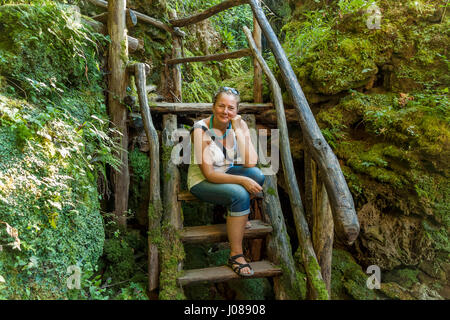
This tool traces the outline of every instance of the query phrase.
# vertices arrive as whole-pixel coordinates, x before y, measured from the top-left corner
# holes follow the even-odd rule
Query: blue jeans
[[[203,201],[215,204],[223,205],[229,207],[228,214],[230,216],[243,216],[250,213],[250,194],[241,184],[222,184],[212,183],[206,180],[205,180],[191,187],[190,192],[198,198]],[[230,174],[244,176],[251,178],[261,186],[263,185],[265,178],[260,169],[256,167],[247,168],[242,166],[232,166],[225,173]]]

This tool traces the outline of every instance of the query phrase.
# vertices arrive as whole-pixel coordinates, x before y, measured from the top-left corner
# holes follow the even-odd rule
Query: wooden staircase
[[[239,112],[251,128],[256,126],[255,113],[275,107],[280,135],[280,150],[284,179],[290,201],[293,217],[309,288],[308,297],[312,299],[328,299],[330,290],[331,254],[334,232],[349,245],[354,242],[359,232],[359,224],[351,195],[336,157],[325,140],[316,122],[292,68],[260,5],[258,0],[226,0],[194,16],[178,19],[175,12],[171,12],[170,26],[145,15],[135,12],[138,19],[171,33],[173,41],[172,59],[165,60],[164,96],[173,96],[173,101],[182,101],[180,64],[197,61],[216,61],[252,55],[255,73],[254,96],[259,103],[241,104]],[[148,252],[149,292],[158,288],[173,286],[173,279],[165,279],[164,284],[159,285],[161,274],[178,274],[175,284],[180,287],[204,281],[215,282],[241,278],[226,266],[189,270],[183,270],[183,259],[177,255],[176,271],[172,264],[161,263],[161,255],[170,257],[171,249],[188,243],[192,244],[222,242],[227,240],[226,228],[224,224],[190,227],[184,227],[181,213],[182,201],[197,201],[193,195],[180,189],[180,175],[178,166],[171,162],[167,154],[175,145],[174,132],[182,125],[178,123],[178,113],[188,114],[198,118],[202,114],[211,114],[212,103],[153,103],[150,109],[148,103],[146,77],[151,67],[142,63],[124,65],[121,46],[125,40],[125,1],[121,0],[117,6],[109,8],[108,19],[108,32],[112,40],[110,58],[111,74],[116,74],[109,83],[109,107],[117,104],[117,114],[113,121],[123,134],[123,141],[127,144],[126,109],[123,105],[128,75],[134,75],[142,118],[149,143],[151,161]],[[250,263],[255,271],[254,277],[272,277],[275,299],[299,299],[297,271],[295,265],[277,190],[277,175],[267,175],[263,188],[264,199],[258,199],[254,209],[261,214],[252,221],[253,226],[245,231],[244,237],[258,248],[264,240],[265,245],[255,260]],[[225,54],[185,58],[182,52],[183,33],[179,28],[201,21],[230,7],[250,4],[254,17],[254,28],[253,35],[244,27],[250,48]],[[261,29],[274,56],[297,113],[304,140],[305,178],[305,205],[309,220],[307,222],[291,155],[282,94],[276,79],[261,55]],[[120,202],[116,201],[115,210],[119,217],[126,209],[127,200],[128,190],[128,160],[126,151],[121,153],[123,169],[117,180],[124,185],[116,186],[115,194]],[[273,103],[260,103],[262,95],[261,69],[267,77],[273,96]],[[166,243],[162,253],[153,237],[158,238],[153,232],[168,228]],[[159,137],[152,119],[152,113],[162,113],[162,131]],[[88,0],[101,7],[108,6],[107,2],[102,0]],[[168,298],[180,298],[177,293]],[[162,180],[164,185],[161,193],[160,185]],[[162,174],[160,174],[160,160],[162,164]],[[310,233],[311,223],[313,231],[312,238]],[[162,146],[162,155],[160,151],[160,139]],[[124,217],[121,222],[126,225]]]
[[[218,282],[238,279],[273,277],[280,276],[282,273],[281,269],[268,260],[249,262],[254,270],[254,275],[250,277],[240,277],[227,266],[212,267],[199,269],[185,270],[182,276],[177,279],[179,285],[184,286],[195,283],[202,282]],[[228,241],[226,228],[226,224],[215,224],[202,226],[184,227],[180,233],[180,238],[183,243],[197,244],[210,243],[216,243]],[[244,230],[244,240],[257,239],[263,239],[272,232],[273,229],[270,223],[267,223],[261,220],[250,220],[251,227]],[[198,199],[188,191],[181,191],[178,195],[178,201],[197,201]]]

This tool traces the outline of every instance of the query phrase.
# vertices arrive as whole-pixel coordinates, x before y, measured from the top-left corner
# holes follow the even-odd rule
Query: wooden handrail
[[[292,98],[294,106],[297,111],[300,121],[301,128],[313,158],[318,165],[331,203],[337,236],[343,240],[346,244],[352,244],[359,234],[360,228],[354,205],[353,199],[346,182],[338,161],[322,134],[320,129],[317,124],[295,74],[290,64],[284,51],[260,6],[258,5],[257,0],[249,0],[253,12],[261,28],[274,55],[285,83],[287,90]]]
[[[169,59],[166,63],[170,65],[172,64],[176,64],[192,62],[196,62],[217,61],[222,61],[228,59],[235,59],[247,56],[251,56],[251,51],[248,49],[241,49],[243,50],[238,50],[233,52],[223,53],[210,55],[181,58],[173,59]]]
[[[325,286],[319,269],[316,255],[312,243],[308,225],[305,218],[304,211],[291,153],[286,119],[285,115],[282,95],[281,90],[275,77],[261,55],[257,48],[249,29],[245,25],[243,29],[246,36],[250,47],[255,58],[259,63],[264,73],[268,79],[271,87],[274,99],[274,103],[277,114],[277,124],[280,131],[280,147],[283,171],[291,204],[293,214],[298,237],[302,250],[305,270],[310,281],[312,290],[311,295],[312,299],[323,298],[329,298],[321,296],[321,288],[316,287],[321,285]]]
[[[133,11],[137,18],[142,21],[147,23],[160,29],[167,31],[167,32],[176,34],[177,36],[184,37],[185,33],[177,28],[173,28],[170,26],[156,19],[149,16],[136,11]],[[95,5],[96,5],[103,8],[108,8],[108,2],[103,0],[87,0],[89,1]],[[130,9],[125,9],[128,10]]]
[[[146,91],[146,66],[142,63],[134,63],[135,71],[135,82],[139,100],[142,119],[143,119],[144,127],[150,146],[150,156],[151,160],[150,177],[149,221],[149,233],[160,228],[162,213],[162,204],[160,187],[159,144],[159,140],[157,132],[153,124]],[[159,266],[158,249],[156,244],[151,242],[151,238],[149,236],[148,250],[149,270],[149,291],[155,290],[158,286],[159,278]]]
[[[207,9],[200,13],[189,16],[184,18],[172,19],[168,20],[173,27],[182,27],[200,22],[220,12],[228,9],[232,7],[237,6],[248,3],[248,0],[227,0]]]

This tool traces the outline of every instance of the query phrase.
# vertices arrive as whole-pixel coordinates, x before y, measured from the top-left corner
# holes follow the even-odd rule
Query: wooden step
[[[189,191],[188,190],[184,190],[179,192],[177,197],[178,199],[178,201],[200,201],[198,198]],[[261,192],[257,194],[251,195],[251,199],[254,198],[263,198],[263,193]]]
[[[226,228],[226,224],[216,224],[214,225],[186,227],[181,231],[181,240],[185,243],[200,243],[223,242],[228,241],[227,233]],[[245,229],[244,238],[249,239],[262,238],[268,234],[272,232],[273,229],[271,225],[265,223],[260,220],[251,220],[252,227],[248,229]]]
[[[250,264],[254,271],[254,275],[250,277],[242,277],[233,272],[230,267],[226,266],[213,267],[200,269],[184,270],[184,274],[177,279],[179,285],[186,285],[205,281],[212,282],[217,282],[226,281],[234,279],[259,278],[268,277],[272,277],[281,275],[282,273],[281,269],[269,261],[263,260],[264,261],[251,262]]]

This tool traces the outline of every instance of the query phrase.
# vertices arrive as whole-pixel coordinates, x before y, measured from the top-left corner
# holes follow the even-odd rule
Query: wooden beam
[[[228,237],[226,228],[226,224],[214,224],[216,225],[201,226],[185,227],[181,232],[181,238],[184,243],[203,243],[226,242],[228,241]],[[265,223],[260,220],[250,220],[252,227],[244,230],[244,239],[251,239],[262,238],[270,233],[273,229],[269,224]]]
[[[316,299],[323,299],[328,297],[321,296],[321,290],[320,285],[325,286],[319,269],[315,252],[311,240],[309,229],[304,215],[304,211],[292,158],[286,120],[284,112],[284,108],[281,90],[277,82],[275,77],[257,49],[249,29],[245,26],[243,28],[250,46],[255,57],[260,64],[269,81],[273,94],[275,107],[277,112],[278,128],[280,131],[280,147],[283,171],[295,224],[296,229],[302,253],[303,262],[307,275],[310,284],[312,289],[311,298]]]
[[[268,257],[273,263],[283,266],[283,275],[274,278],[274,287],[275,299],[280,300],[298,300],[302,297],[298,289],[298,282],[296,269],[288,234],[284,215],[281,206],[277,188],[277,175],[267,175],[263,186],[264,194],[264,199],[262,203],[262,210],[264,221],[271,224],[273,231],[266,238],[266,244]]]
[[[185,33],[182,31],[178,29],[172,28],[166,24],[156,19],[141,13],[134,11],[134,12],[139,21],[145,22],[160,29],[164,30],[170,33],[174,33],[178,35],[179,36],[184,37]],[[88,0],[93,4],[103,8],[107,8],[108,6],[108,2],[103,0]],[[123,10],[127,10],[129,9],[125,9]]]
[[[220,267],[215,267],[199,269],[185,270],[183,276],[178,279],[178,284],[184,286],[190,284],[202,282],[206,281],[211,282],[219,282],[226,281],[234,279],[243,279],[233,271],[229,266],[218,266]],[[282,273],[281,269],[268,261],[249,262],[254,271],[254,275],[246,278],[258,278],[278,276]]]
[[[318,171],[317,165],[312,160],[312,169],[311,167],[312,181],[313,205],[312,204],[313,220],[313,227],[312,232],[313,244],[321,270],[322,276],[329,294],[331,297],[331,270],[334,228],[332,212],[325,186],[321,180]]]
[[[329,196],[333,212],[335,226],[337,236],[349,245],[355,241],[360,231],[360,227],[356,213],[352,196],[350,192],[341,169],[337,158],[324,138],[318,125],[317,124],[295,74],[291,66],[283,49],[269,23],[262,9],[258,4],[256,0],[249,0],[252,10],[258,21],[277,62],[284,80],[287,89],[292,99],[294,106],[297,111],[300,121],[301,128],[312,154],[312,156],[318,165]]]
[[[126,24],[128,29],[130,29],[137,25],[137,17],[133,10],[129,9],[127,9],[126,12]],[[108,13],[106,12],[90,17],[94,20],[102,23],[105,24],[107,23],[107,19]]]
[[[151,105],[151,109],[153,112],[170,113],[210,113],[212,109],[212,103],[176,103],[160,102],[156,102]],[[239,103],[239,113],[254,112],[260,112],[268,110],[274,107],[272,103]]]
[[[197,23],[210,17],[220,12],[228,9],[232,7],[237,6],[244,4],[248,2],[248,0],[227,0],[207,9],[200,13],[196,14],[183,18],[174,19],[170,19],[169,22],[172,26],[177,27],[182,27],[193,24]]]
[[[172,68],[173,78],[172,76],[173,82],[173,90],[172,95],[175,102],[182,102],[182,78],[181,67],[179,64],[175,64]],[[172,59],[180,59],[182,55],[182,42],[181,44],[182,38],[174,35],[172,38]],[[171,10],[169,13],[170,18],[177,18],[176,10]]]
[[[262,71],[260,66],[256,58],[253,58],[254,75],[253,79],[254,83],[253,84],[253,98],[255,103],[263,102],[263,90],[262,75]],[[253,22],[254,26],[252,35],[257,49],[260,52],[262,52],[262,44],[261,29],[255,17],[253,17]],[[262,1],[258,0],[258,4]]]
[[[200,56],[181,58],[171,59],[167,60],[167,64],[176,64],[192,62],[218,61],[220,61],[228,59],[235,59],[247,56],[251,56],[251,51],[248,49],[242,49],[237,51],[225,53],[209,55],[204,56]]]
[[[128,57],[128,51],[122,48],[123,42],[127,48],[124,9],[126,0],[118,0],[116,1],[111,1],[108,10],[108,31],[111,41],[108,54],[108,65],[110,71],[108,75],[108,104],[111,120],[115,127],[121,134],[121,146],[122,150],[120,154],[121,165],[120,170],[112,172],[114,188],[114,213],[119,226],[126,228],[126,213],[128,209],[129,180],[128,157],[128,134],[127,121],[128,117],[127,108],[121,103],[126,95],[126,91],[128,80],[128,76],[125,68]]]
[[[85,24],[89,25],[90,26],[97,32],[103,34],[108,34],[108,31],[106,25],[98,21],[92,20],[91,18],[87,18],[87,19],[82,18],[81,21]],[[127,35],[127,39],[128,51],[131,52],[142,49],[143,47],[143,41]]]
[[[162,206],[160,187],[159,144],[159,140],[157,132],[153,124],[146,91],[146,66],[142,63],[134,63],[135,71],[135,82],[139,100],[142,119],[144,124],[144,128],[150,145],[150,157],[151,161],[150,176],[150,189],[149,212],[149,223],[148,230],[149,234],[148,241],[148,271],[149,291],[153,291],[158,287],[159,277],[159,258],[158,247],[152,240],[152,234],[157,230],[161,228]]]

